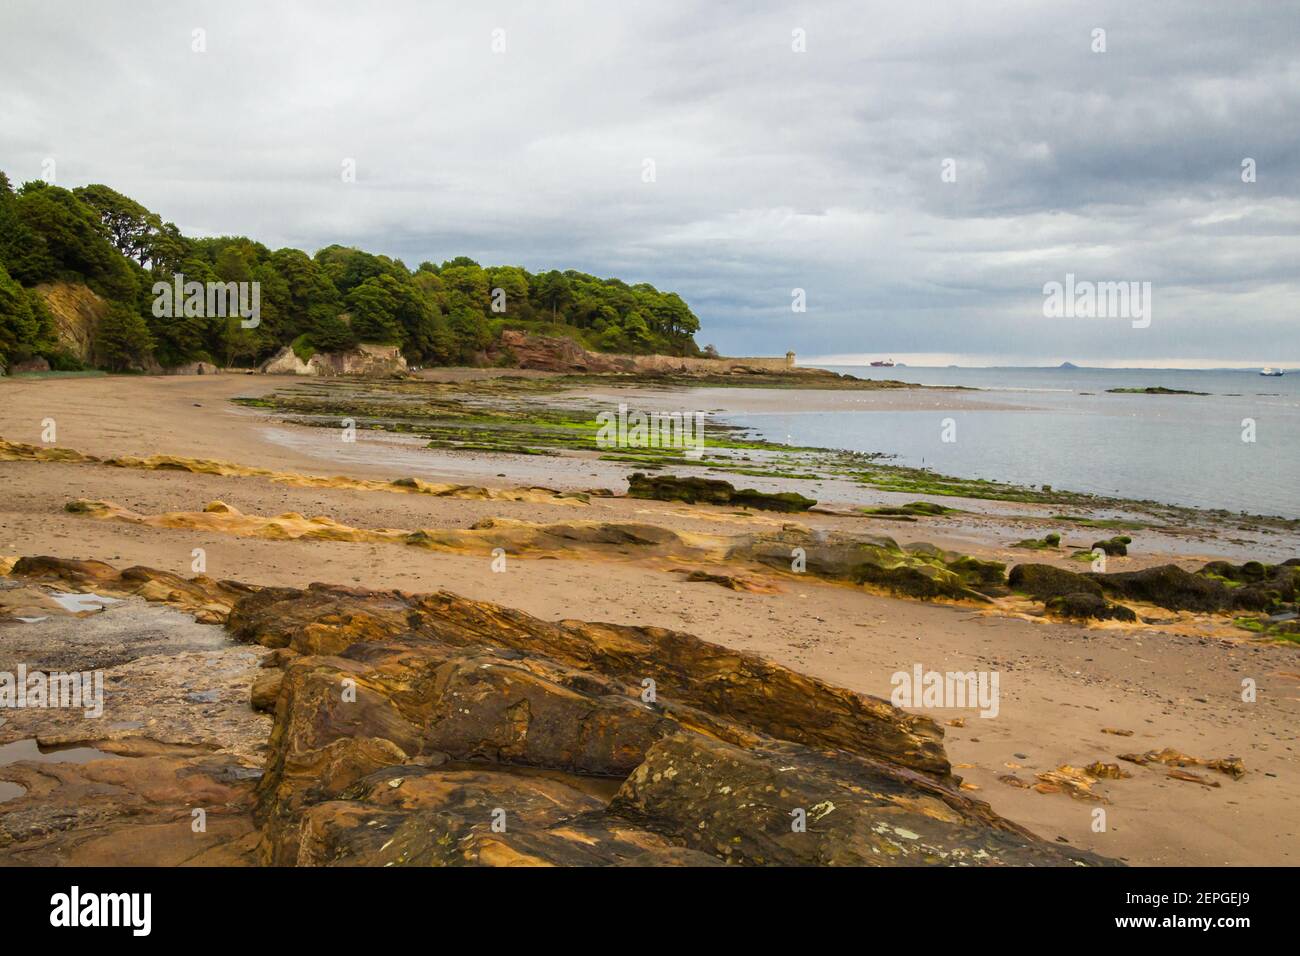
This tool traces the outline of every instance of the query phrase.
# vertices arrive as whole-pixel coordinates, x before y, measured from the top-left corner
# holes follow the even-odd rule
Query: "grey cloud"
[[[538,269],[573,267],[679,290],[703,320],[701,339],[732,353],[955,353],[1046,361],[1205,359],[1280,362],[1300,360],[1294,334],[1300,235],[1300,64],[1296,10],[1278,2],[940,3],[710,4],[134,3],[9,0],[0,9],[0,166],[16,180],[39,177],[42,159],[55,157],[61,183],[108,182],[196,234],[238,233],[311,250],[339,241],[399,256],[410,265],[461,254]],[[1157,318],[1142,332],[1108,320],[1044,320],[1041,285],[1068,272],[1096,280],[1152,281]],[[358,183],[340,183],[342,158],[357,159]],[[793,287],[807,289],[809,312],[790,312]],[[1092,28],[1106,28],[1108,53],[1090,52]],[[193,28],[207,30],[208,53],[190,52]],[[491,29],[506,29],[507,53],[490,52]],[[1258,182],[1241,183],[1240,161],[1257,160]],[[807,30],[807,53],[790,51],[792,29]],[[640,182],[642,159],[656,160],[658,182]],[[940,162],[956,159],[958,182],[940,181]]]

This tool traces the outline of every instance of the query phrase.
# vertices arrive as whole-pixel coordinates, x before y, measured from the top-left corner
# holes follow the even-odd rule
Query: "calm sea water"
[[[1210,508],[1300,518],[1300,372],[1272,379],[1248,371],[995,368],[910,368],[829,367],[861,377],[894,379],[928,385],[967,386],[981,391],[961,394],[973,401],[1014,407],[1010,410],[832,411],[749,414],[727,418],[773,440],[894,455],[898,464],[927,467],[941,473]],[[1211,393],[1173,396],[1108,394],[1106,389],[1149,385]],[[941,441],[944,418],[955,420],[956,442]],[[1255,442],[1243,441],[1243,419],[1255,421]]]

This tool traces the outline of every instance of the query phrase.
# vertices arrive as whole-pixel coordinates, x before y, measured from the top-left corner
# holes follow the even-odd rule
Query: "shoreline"
[[[558,559],[511,550],[506,574],[493,573],[487,553],[399,548],[370,541],[270,540],[201,528],[152,526],[69,513],[64,505],[76,499],[108,499],[142,516],[197,512],[218,499],[250,516],[321,515],[355,529],[439,529],[459,535],[485,521],[630,523],[684,536],[774,532],[792,523],[823,531],[927,542],[984,560],[1045,563],[1086,571],[1066,556],[1014,548],[1013,542],[1058,527],[1049,505],[941,498],[970,512],[905,521],[878,519],[835,509],[784,515],[667,501],[592,496],[586,504],[460,498],[295,486],[267,478],[42,461],[0,461],[9,496],[0,506],[8,555],[48,555],[158,568],[189,578],[194,547],[205,550],[207,575],[269,586],[303,587],[314,581],[416,592],[448,590],[471,600],[496,602],[550,621],[574,619],[677,629],[880,699],[890,698],[890,675],[914,667],[1001,672],[1003,699],[998,719],[981,720],[976,709],[910,708],[941,723],[949,758],[970,795],[1040,836],[1135,864],[1297,863],[1279,824],[1298,798],[1293,729],[1300,716],[1300,661],[1293,646],[1261,642],[1246,631],[1198,631],[1175,613],[1163,624],[1069,623],[1004,600],[988,606],[913,599],[827,581],[761,573],[736,565],[711,570],[772,585],[770,594],[692,582],[673,571],[682,558],[615,554],[615,561],[576,544]],[[203,379],[96,378],[48,385],[8,382],[0,436],[39,445],[40,422],[50,416],[58,422],[58,447],[103,457],[163,454],[222,461],[303,475],[344,475],[383,483],[400,477],[464,480],[498,489],[516,486],[595,487],[599,482],[575,460],[612,477],[634,469],[626,463],[543,455],[518,456],[428,449],[416,435],[360,430],[357,444],[346,447],[331,430],[275,423],[265,410],[232,404],[237,394],[266,394],[286,384],[262,378],[217,376]],[[1137,570],[1172,561],[1191,570],[1215,558],[1280,560],[1298,553],[1294,534],[1227,531],[1211,519],[1192,529],[1134,532],[1130,556],[1114,558],[1112,570]],[[1037,776],[1166,746],[1204,759],[1240,756],[1248,769],[1245,778],[1216,780],[1217,788],[1171,778],[1161,769],[1127,766],[1132,777],[1093,784],[1117,826],[1103,835],[1090,832],[1092,800],[1053,790]],[[930,497],[852,487],[864,504],[894,504]],[[807,483],[722,474],[740,485],[789,491]],[[1082,546],[1116,531],[1085,527],[1066,532],[1066,544]],[[1259,682],[1259,703],[1244,708],[1238,696],[1243,675]],[[0,743],[8,743],[18,728],[0,726]],[[1102,733],[1106,727],[1133,731],[1131,739]]]

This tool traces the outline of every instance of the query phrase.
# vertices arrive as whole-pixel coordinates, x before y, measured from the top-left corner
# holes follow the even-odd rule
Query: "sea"
[[[888,454],[892,463],[927,468],[946,475],[983,479],[1252,514],[1300,518],[1300,371],[1272,378],[1247,370],[822,366],[862,378],[891,379],[931,386],[961,386],[975,390],[958,396],[974,406],[984,402],[998,408],[908,410],[851,408],[801,412],[792,400],[790,410],[725,416],[767,439],[803,445]],[[1162,387],[1205,395],[1115,394],[1109,389]]]

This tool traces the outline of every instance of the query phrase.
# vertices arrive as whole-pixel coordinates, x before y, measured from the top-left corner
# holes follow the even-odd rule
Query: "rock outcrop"
[[[225,477],[257,477],[296,487],[342,489],[482,500],[524,501],[583,507],[590,499],[586,493],[557,491],[542,487],[489,488],[482,486],[427,482],[417,478],[405,477],[387,481],[336,476],[321,476],[279,471],[210,459],[198,459],[171,455],[99,457],[67,448],[11,442],[0,437],[0,461],[58,462],[102,465],[151,471],[179,471]]]
[[[1246,611],[1288,612],[1297,610],[1296,603],[1300,596],[1300,558],[1270,566],[1254,560],[1238,566],[1222,561],[1211,562],[1194,573],[1170,564],[1133,571],[1102,573],[1079,573],[1043,564],[1023,564],[1013,567],[1008,578],[1011,588],[1045,602],[1048,610],[1063,616],[1123,620],[1134,620],[1132,610],[1110,602],[1107,598],[1116,598],[1176,611],[1218,614]],[[1124,539],[1112,539],[1123,547]]]
[[[1005,593],[1005,565],[919,543],[902,547],[890,537],[851,535],[790,524],[777,531],[767,530],[732,536],[686,532],[638,522],[567,521],[543,524],[504,518],[484,518],[467,529],[356,528],[323,516],[306,517],[293,511],[273,516],[247,515],[221,501],[212,501],[200,512],[171,512],[142,516],[110,502],[79,499],[68,502],[64,510],[99,520],[110,520],[159,528],[190,529],[275,540],[301,539],[378,543],[456,553],[491,553],[500,548],[512,554],[563,557],[599,555],[609,560],[667,557],[709,564],[760,566],[785,573],[804,574],[853,585],[865,585],[920,599],[940,598],[986,602]]]
[[[236,638],[288,650],[266,772],[258,788],[263,860],[271,864],[461,865],[693,863],[898,865],[927,863],[980,865],[1100,863],[1100,859],[1040,841],[960,792],[941,750],[941,731],[931,720],[679,632],[568,621],[547,623],[515,611],[447,594],[416,595],[315,585],[306,590],[268,589],[238,602],[229,623]]]
[[[498,342],[489,347],[486,357],[487,364],[508,363],[521,369],[563,372],[635,372],[635,364],[628,359],[589,352],[572,339],[534,335],[518,330],[503,330]]]
[[[817,501],[794,492],[769,493],[746,489],[737,489],[728,481],[698,477],[651,476],[638,472],[629,476],[628,497],[658,500],[735,506],[790,513],[805,511],[816,505]]]
[[[382,377],[405,376],[409,370],[407,364],[398,347],[389,345],[362,344],[353,349],[341,352],[316,352],[305,362],[287,345],[258,368],[262,373],[307,376],[337,376]]]
[[[1048,599],[1044,604],[1047,611],[1060,617],[1069,618],[1104,620],[1117,620],[1127,622],[1137,622],[1137,615],[1132,609],[1106,600],[1097,594],[1082,592],[1076,592],[1056,596]]]
[[[1009,575],[1008,583],[1013,590],[1022,592],[1036,599],[1045,601],[1058,596],[1083,593],[1099,596],[1103,593],[1101,585],[1089,577],[1079,573],[1045,564],[1028,563],[1014,566]]]
[[[58,281],[36,285],[35,290],[41,297],[54,319],[56,333],[60,346],[83,363],[90,364],[93,358],[93,346],[99,323],[108,311],[109,303],[81,282]]]

